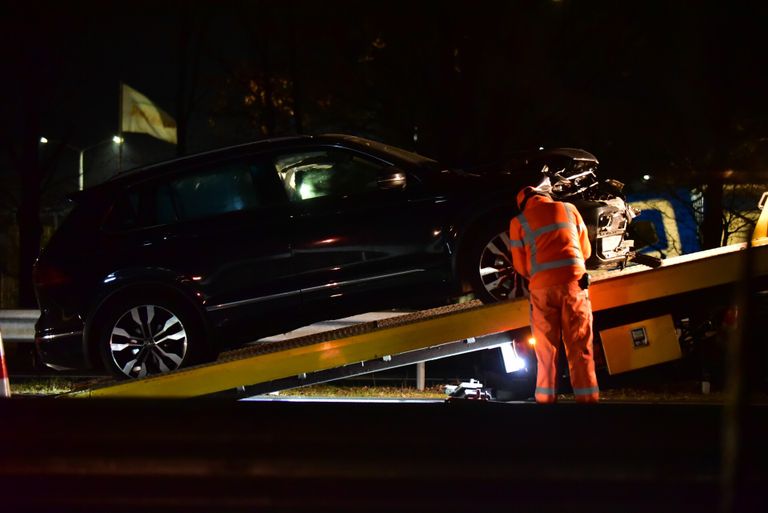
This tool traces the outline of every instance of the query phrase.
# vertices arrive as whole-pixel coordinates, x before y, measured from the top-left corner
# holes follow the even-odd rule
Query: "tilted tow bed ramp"
[[[92,397],[194,397],[235,389],[243,386],[268,383],[309,373],[323,372],[365,362],[400,357],[391,367],[500,345],[508,340],[489,336],[529,327],[529,310],[527,298],[490,305],[481,305],[476,302],[428,310],[324,333],[282,341],[256,344],[222,354],[216,362],[131,381],[105,383],[70,395]],[[768,241],[760,239],[750,248],[745,244],[729,246],[664,260],[660,268],[651,269],[638,266],[596,277],[589,291],[595,313],[644,303],[673,296],[735,284],[746,277],[763,280],[768,276]],[[749,263],[751,270],[743,269]]]

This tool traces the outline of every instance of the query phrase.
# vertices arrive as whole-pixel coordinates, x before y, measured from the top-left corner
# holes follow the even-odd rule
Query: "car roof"
[[[123,181],[126,177],[133,177],[154,171],[163,168],[173,167],[174,165],[207,160],[212,157],[230,155],[235,156],[272,147],[278,148],[284,146],[291,146],[306,140],[311,140],[313,136],[292,136],[288,137],[273,138],[223,147],[208,150],[158,162],[122,171],[110,178],[107,182]]]
[[[235,157],[265,150],[300,147],[304,145],[318,144],[333,145],[337,144],[371,154],[384,160],[396,164],[404,162],[420,166],[427,165],[437,165],[436,161],[427,157],[393,146],[356,136],[344,134],[320,134],[318,135],[302,135],[267,139],[213,149],[206,151],[146,165],[123,171],[108,179],[104,184],[115,184],[129,182],[153,175],[159,170],[165,170],[181,164],[204,162],[220,156],[230,156]]]

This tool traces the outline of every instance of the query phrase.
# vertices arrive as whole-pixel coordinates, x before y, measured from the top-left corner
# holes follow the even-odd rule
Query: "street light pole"
[[[84,154],[86,150],[92,149],[98,146],[111,141],[112,143],[117,144],[120,152],[120,157],[122,153],[122,145],[124,141],[123,137],[119,135],[115,135],[109,140],[105,140],[90,146],[84,148],[79,151],[78,185],[78,190],[83,190],[84,186]]]
[[[111,142],[118,145],[121,150],[124,142],[123,136],[115,135],[111,139],[98,142],[98,143],[82,148],[77,147],[68,143],[62,143],[67,147],[77,152],[78,152],[78,190],[84,190],[84,156],[85,152],[96,147],[108,142]],[[40,144],[46,144],[50,141],[45,137],[40,137]]]
[[[79,152],[78,178],[78,190],[82,191],[84,187],[84,155],[85,149],[81,149]]]

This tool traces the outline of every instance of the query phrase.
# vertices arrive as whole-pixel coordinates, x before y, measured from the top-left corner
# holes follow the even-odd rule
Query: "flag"
[[[136,90],[125,84],[121,84],[121,131],[144,133],[173,144],[177,144],[177,131],[176,124],[173,118],[153,103],[145,96]]]

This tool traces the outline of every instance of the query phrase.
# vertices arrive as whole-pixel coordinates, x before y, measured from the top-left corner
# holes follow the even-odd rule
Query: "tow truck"
[[[504,347],[523,348],[529,321],[528,299],[518,298],[494,304],[485,304],[475,301],[401,315],[307,336],[271,342],[262,342],[221,354],[215,362],[131,381],[100,382],[70,394],[77,397],[194,397],[234,391],[255,395],[344,378],[485,349]],[[684,356],[680,341],[681,324],[697,312],[728,301],[739,284],[747,283],[759,290],[768,290],[768,202],[765,193],[760,204],[762,211],[750,241],[666,259],[656,269],[637,265],[594,277],[590,290],[598,339],[609,374],[616,374],[675,360]]]

